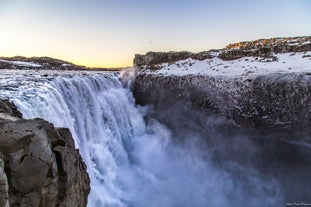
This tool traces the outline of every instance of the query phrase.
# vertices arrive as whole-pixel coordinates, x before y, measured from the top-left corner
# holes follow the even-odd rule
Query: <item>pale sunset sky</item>
[[[138,53],[143,54],[149,51],[186,51],[197,52],[212,49],[222,48],[230,43],[261,38],[292,36],[311,36],[311,0],[216,0],[84,0],[0,0],[0,56],[14,56],[19,55],[28,57],[37,56],[48,56],[73,62],[77,64],[93,67],[108,67],[131,66],[134,54]]]

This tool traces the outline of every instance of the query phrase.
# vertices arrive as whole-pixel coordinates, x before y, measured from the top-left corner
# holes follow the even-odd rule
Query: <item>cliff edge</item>
[[[150,52],[145,55],[136,55],[134,61],[137,71],[137,75],[132,85],[137,104],[152,104],[157,108],[173,107],[177,103],[182,103],[187,109],[197,109],[204,113],[223,116],[240,126],[289,129],[308,131],[311,125],[311,37],[296,37],[292,38],[275,38],[230,44],[226,48],[218,50],[212,50],[195,54],[187,52],[180,52],[158,53]]]
[[[257,57],[257,61],[260,58],[269,58],[272,62],[277,60],[276,54],[293,53],[306,52],[311,51],[311,36],[305,36],[303,37],[274,38],[268,39],[261,39],[253,41],[248,41],[230,44],[222,49],[213,49],[208,51],[204,51],[199,53],[193,53],[185,51],[179,52],[149,52],[144,55],[136,54],[133,62],[134,66],[140,69],[144,68],[141,66],[148,66],[143,69],[159,69],[161,63],[173,63],[177,61],[184,60],[189,58],[200,61],[210,59],[217,57],[222,60],[226,61],[235,60],[245,57]],[[305,57],[311,57],[309,54]]]

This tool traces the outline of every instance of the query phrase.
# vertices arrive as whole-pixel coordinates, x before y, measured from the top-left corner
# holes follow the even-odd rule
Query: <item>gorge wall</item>
[[[117,74],[88,74],[84,72],[80,75],[30,72],[20,74],[13,72],[14,81],[3,82],[4,97],[10,96],[27,119],[22,118],[21,114],[9,100],[0,100],[0,206],[86,206],[89,192],[89,206],[180,206],[200,206],[210,202],[215,206],[233,206],[250,205],[275,206],[286,201],[309,201],[311,180],[310,122],[311,118],[311,74],[309,65],[311,58],[309,37],[294,38],[278,38],[233,44],[222,50],[213,50],[196,54],[187,52],[151,53],[136,56],[134,63],[138,72],[131,85],[134,97],[128,87],[129,77],[123,78],[123,87]],[[23,68],[29,65],[21,60],[2,60],[2,64],[21,64]],[[154,107],[135,107],[134,102],[141,105],[150,104]],[[42,64],[32,59],[31,68]],[[80,152],[88,166],[88,173],[81,157]],[[76,151],[72,134],[80,150]],[[300,63],[305,64],[301,70]],[[277,68],[286,69],[280,72]],[[90,177],[92,189],[90,193]]]
[[[274,128],[275,127],[309,129],[311,125],[311,74],[272,74],[259,76],[255,78],[245,80],[238,78],[221,78],[199,75],[190,75],[181,77],[177,76],[164,76],[152,74],[139,74],[136,78],[133,87],[134,95],[138,104],[154,104],[156,108],[169,107],[180,101],[184,102],[185,106],[192,108],[201,109],[206,113],[223,115],[242,126],[250,126]]]
[[[35,119],[29,120],[21,118],[21,114],[12,103],[6,100],[1,100],[0,105],[0,205],[5,207],[12,206],[27,206],[31,207],[40,206],[86,206],[88,195],[90,191],[90,182],[88,174],[86,170],[86,166],[81,157],[78,150],[76,150],[73,139],[69,130],[65,128],[56,128],[50,123],[41,119]]]
[[[309,52],[311,48],[310,37],[298,37],[296,38],[277,38],[232,44],[221,50],[213,50],[195,54],[184,52],[155,53],[151,52],[144,55],[136,55],[134,60],[138,73],[132,85],[136,102],[141,105],[152,104],[157,108],[169,108],[181,101],[186,109],[199,109],[203,113],[223,116],[240,126],[275,129],[284,129],[302,131],[310,134],[311,118],[311,69],[308,70]],[[291,60],[296,54],[300,55],[296,65],[306,62],[306,69],[293,71],[290,64],[295,61]],[[233,75],[226,75],[242,68],[244,70]],[[205,69],[198,72],[190,72],[197,70],[197,66]],[[310,141],[311,136],[303,136]],[[283,67],[288,70],[279,72]]]
[[[257,56],[258,57],[273,57],[274,54],[281,53],[293,53],[311,51],[311,36],[306,36],[304,37],[280,38],[262,39],[251,41],[242,42],[231,44],[222,49],[214,49],[197,53],[193,53],[185,51],[181,52],[149,52],[144,55],[136,54],[133,63],[135,67],[147,66],[149,68],[154,69],[158,69],[157,64],[168,62],[174,62],[179,60],[183,60],[189,58],[196,60],[201,60],[210,59],[214,57],[213,53],[219,52],[219,57],[223,60],[233,60],[245,57]]]
[[[278,183],[285,201],[272,206],[281,206],[287,203],[299,201],[308,202],[311,197],[311,192],[307,189],[310,184],[308,176],[303,178],[311,168],[310,150],[311,136],[311,59],[310,36],[299,38],[278,38],[233,44],[221,50],[213,50],[196,54],[184,52],[155,53],[151,52],[144,55],[136,55],[134,62],[138,73],[132,83],[132,90],[137,104],[149,107],[149,118],[157,120],[166,125],[170,129],[173,138],[178,143],[187,143],[191,140],[199,140],[200,146],[204,146],[204,152],[210,152],[207,156],[217,168],[228,170],[232,165],[234,169],[244,168],[265,178],[271,178]],[[235,172],[238,177],[244,179],[243,173]]]

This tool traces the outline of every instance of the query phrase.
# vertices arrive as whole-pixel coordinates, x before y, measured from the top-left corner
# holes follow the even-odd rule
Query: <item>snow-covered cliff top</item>
[[[219,76],[250,76],[262,74],[273,73],[280,73],[303,72],[311,72],[311,51],[308,52],[275,54],[272,58],[258,57],[245,57],[238,59],[229,61],[221,60],[217,55],[210,59],[201,60],[197,60],[190,58],[183,60],[177,61],[173,63],[163,63],[158,65],[159,70],[149,69],[146,65],[141,68],[141,72],[168,75],[175,75],[180,76],[194,74],[202,75]]]
[[[159,52],[149,52],[145,55],[135,55],[134,64],[140,72],[167,75],[175,75],[180,76],[192,74],[216,76],[255,76],[260,74],[275,73],[310,72],[311,72],[311,37],[293,37],[291,38],[280,38],[262,39],[253,41],[241,42],[228,45],[224,49],[205,51],[197,54],[188,52],[169,52],[165,53]]]

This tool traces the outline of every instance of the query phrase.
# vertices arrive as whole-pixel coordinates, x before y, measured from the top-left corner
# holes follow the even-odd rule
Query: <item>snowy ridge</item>
[[[230,44],[222,49],[205,51],[198,53],[193,53],[185,51],[181,52],[149,52],[144,55],[135,54],[134,65],[140,72],[165,75],[175,75],[179,76],[190,75],[229,76],[255,76],[264,74],[277,73],[310,72],[311,56],[311,37],[305,37],[288,37],[280,38],[262,39],[251,41],[241,42]]]
[[[310,44],[311,42],[311,37],[307,36],[303,36],[305,37],[287,37],[279,38],[261,39],[253,41],[247,41],[230,44],[226,46],[226,49],[254,49],[262,47],[285,46],[283,45],[294,46]]]
[[[39,64],[37,64],[32,62],[18,61],[14,61],[4,60],[0,59],[0,62],[13,64],[14,65],[20,66],[33,67],[43,67]]]
[[[311,72],[311,51],[307,52],[295,53],[286,53],[274,54],[274,56],[270,58],[268,57],[242,57],[244,58],[229,61],[221,60],[217,55],[210,59],[202,60],[197,60],[190,58],[171,63],[163,63],[158,65],[158,70],[149,69],[148,66],[142,66],[140,71],[145,73],[149,73],[165,75],[178,75],[176,76],[193,75],[198,74],[198,75],[221,76],[255,76],[264,74],[275,73],[309,72]]]
[[[266,40],[258,40],[233,44],[222,50],[213,50],[199,53],[175,52],[164,53],[158,52],[150,52],[145,55],[136,55],[134,61],[138,74],[133,85],[138,103],[145,104],[164,105],[157,100],[167,100],[166,96],[178,97],[195,108],[202,108],[207,109],[212,113],[225,115],[241,126],[278,126],[282,128],[303,128],[310,125],[311,109],[311,98],[310,93],[311,87],[311,49],[310,38],[278,38]],[[163,93],[165,97],[161,96],[163,88]]]
[[[13,57],[0,57],[0,69],[3,70],[7,69],[18,70],[69,70],[74,71],[72,70],[81,71],[93,70],[102,71],[114,71],[121,70],[121,68],[101,68],[97,67],[97,68],[83,66],[81,65],[77,65],[73,63],[66,61],[58,59],[47,57],[30,57],[17,56]]]

